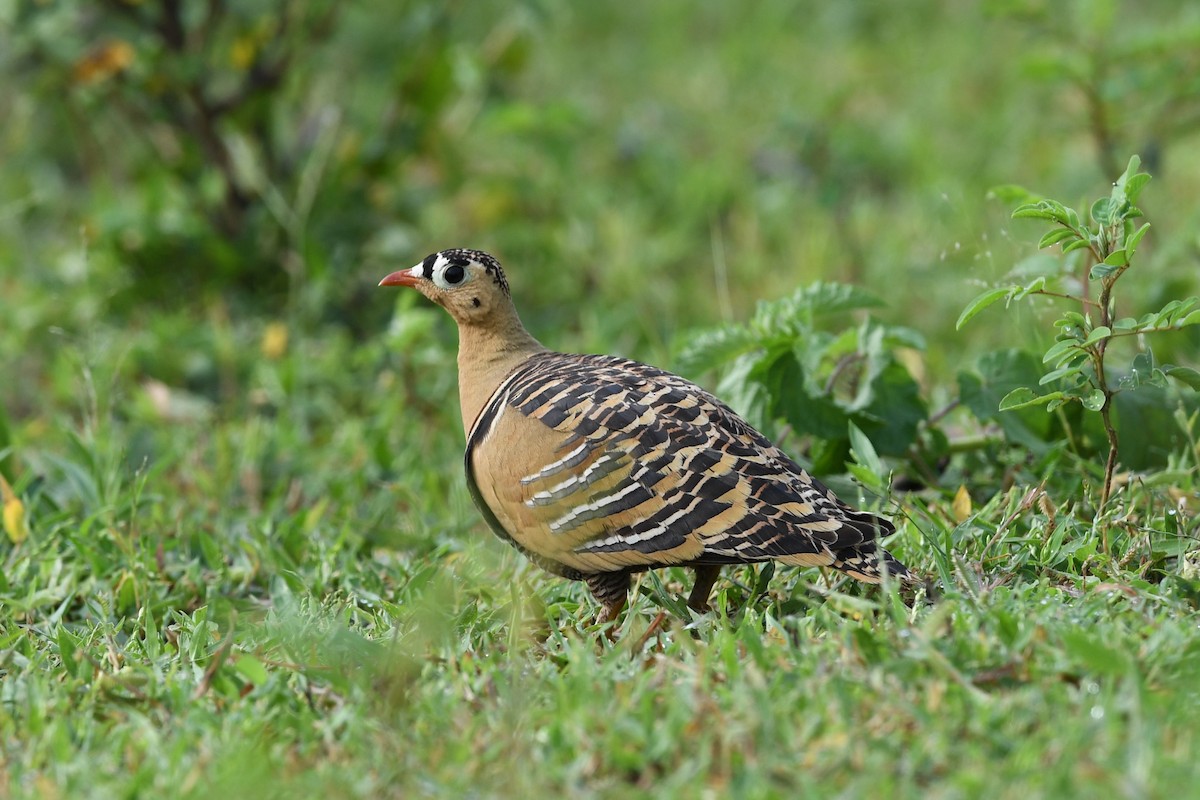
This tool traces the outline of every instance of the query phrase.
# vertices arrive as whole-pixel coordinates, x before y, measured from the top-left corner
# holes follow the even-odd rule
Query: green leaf
[[[1062,363],[1066,360],[1077,358],[1087,353],[1080,349],[1080,342],[1075,339],[1065,339],[1057,342],[1048,349],[1042,358],[1042,363],[1049,363],[1054,362],[1056,366]]]
[[[1157,364],[1152,350],[1146,350],[1135,355],[1129,368],[1128,374],[1120,378],[1123,386],[1128,385],[1128,388],[1135,388],[1145,376],[1157,369]]]
[[[920,386],[905,367],[889,355],[884,365],[869,382],[870,402],[854,414],[854,421],[870,439],[879,454],[886,456],[904,456],[917,437],[920,425],[928,416],[928,410],[921,394]]]
[[[1169,324],[1180,328],[1182,320],[1187,318],[1194,307],[1200,302],[1200,298],[1195,297],[1191,297],[1181,301],[1172,311],[1169,318]]]
[[[1114,202],[1123,202],[1128,205],[1132,206],[1143,188],[1149,181],[1151,176],[1145,173],[1138,172],[1140,165],[1140,158],[1135,154],[1131,158],[1125,170],[1114,183],[1111,195]]]
[[[1012,218],[1016,219],[1025,218],[1044,219],[1052,221],[1057,221],[1061,218],[1065,219],[1065,214],[1060,213],[1053,205],[1053,201],[1042,200],[1035,203],[1026,203],[1013,211]],[[1061,204],[1057,204],[1060,209]]]
[[[806,380],[806,372],[792,351],[788,350],[758,363],[752,374],[765,391],[768,418],[785,420],[797,433],[808,434],[827,440],[845,441],[847,423],[850,418],[849,412],[838,404],[834,398],[821,393]],[[840,460],[836,467],[841,468]]]
[[[1022,299],[1030,294],[1042,291],[1045,287],[1047,280],[1045,276],[1038,276],[1027,284],[1014,294],[1014,299]]]
[[[717,384],[717,394],[721,397],[745,419],[764,433],[770,431],[773,417],[772,410],[772,399],[762,377],[769,366],[773,356],[765,354],[745,354],[732,362],[728,369],[724,370]]]
[[[1103,263],[1110,266],[1120,267],[1127,266],[1128,262],[1127,253],[1126,249],[1119,249],[1113,251],[1105,258]]]
[[[1082,370],[1082,366],[1064,366],[1043,375],[1039,381],[1039,385],[1045,385],[1070,376],[1080,374]]]
[[[677,368],[684,373],[699,373],[722,366],[761,345],[763,340],[753,331],[743,325],[730,324],[719,327],[690,333],[676,359]]]
[[[1122,185],[1131,176],[1137,174],[1141,164],[1140,157],[1138,154],[1132,154],[1124,171],[1117,181],[1118,185]]]
[[[1200,324],[1200,310],[1190,312],[1187,316],[1175,323],[1177,327],[1184,327],[1197,324]]]
[[[1166,375],[1188,386],[1194,390],[1200,391],[1200,372],[1192,368],[1179,366],[1165,365],[1161,369]]]
[[[808,454],[812,467],[812,473],[816,475],[825,475],[845,470],[845,465],[850,457],[848,440],[844,436],[836,439],[819,439],[813,442]]]
[[[782,301],[785,307],[794,306],[812,310],[816,315],[825,315],[849,311],[883,307],[884,303],[878,296],[854,284],[818,281],[798,289],[789,297]]]
[[[1120,271],[1120,267],[1114,266],[1104,263],[1098,263],[1093,266],[1089,273],[1090,280],[1099,280],[1110,276]]]
[[[1022,445],[1035,452],[1042,452],[1050,445],[1056,423],[1054,418],[1037,409],[1000,412],[999,407],[1001,399],[1015,388],[1035,385],[1043,371],[1038,357],[1029,351],[1009,348],[987,353],[978,360],[976,373],[961,371],[958,376],[959,397],[962,402],[979,420],[998,424],[1008,440]]]
[[[1051,246],[1064,240],[1073,237],[1078,238],[1078,234],[1074,231],[1065,227],[1060,227],[1050,231],[1042,237],[1038,244],[1038,248],[1041,249]]]
[[[884,492],[885,486],[881,478],[869,468],[861,464],[850,462],[846,462],[845,467],[846,471],[855,479],[870,490],[879,493]]]
[[[1002,427],[1006,437],[1035,451],[1043,450],[1049,440],[1054,419],[1035,409],[1000,413],[1000,400],[1016,387],[1037,385],[1042,369],[1038,357],[1027,350],[1003,349],[980,356],[976,368],[978,372],[959,372],[959,398],[977,419],[987,422],[995,422]]]
[[[1044,199],[1043,204],[1048,207],[1056,220],[1065,225],[1068,221],[1069,216],[1067,212],[1071,211],[1061,203],[1052,199]]]
[[[57,642],[59,650],[59,654],[63,668],[70,677],[80,677],[80,664],[83,659],[79,655],[81,648],[81,640],[69,631],[66,626],[60,626],[57,632]]]
[[[1017,286],[991,289],[975,297],[964,309],[956,323],[956,330],[960,330],[963,325],[979,313],[1005,296],[1018,290]]]
[[[1092,220],[1102,225],[1107,225],[1111,224],[1114,212],[1113,203],[1111,198],[1100,198],[1093,203],[1090,210],[1090,216]]]
[[[1098,326],[1090,332],[1083,344],[1085,347],[1096,343],[1112,336],[1112,331],[1107,326]]]
[[[1200,393],[1184,390],[1180,387],[1159,388],[1153,385],[1144,384],[1135,391],[1120,392],[1113,397],[1114,418],[1121,444],[1121,460],[1123,467],[1135,470],[1160,470],[1166,466],[1172,454],[1190,446],[1185,434],[1174,418],[1175,410],[1181,407],[1193,411],[1200,406]],[[1159,372],[1172,370],[1167,364]]]
[[[857,462],[869,470],[875,475],[877,480],[885,474],[882,463],[871,441],[853,421],[848,421],[848,432],[852,454]]]
[[[1138,173],[1130,176],[1125,182],[1123,189],[1128,202],[1132,204],[1137,202],[1138,197],[1143,189],[1151,181],[1152,176],[1147,173]]]
[[[1099,389],[1094,389],[1081,396],[1081,401],[1085,408],[1094,411],[1099,411],[1103,408],[1105,401],[1105,395],[1103,391]]]
[[[1054,383],[1054,381],[1080,374],[1085,369],[1080,365],[1069,365],[1062,367],[1058,367],[1043,375],[1042,379],[1038,380],[1038,385],[1043,386]]]
[[[862,288],[848,284],[823,282],[817,282],[800,288],[787,297],[758,304],[750,326],[761,338],[792,338],[811,328],[811,321],[814,317],[848,311],[879,307],[884,305],[879,298]]]
[[[1090,247],[1090,241],[1082,238],[1063,245],[1062,250],[1064,254],[1077,250]]]
[[[236,671],[254,685],[261,686],[269,680],[269,674],[263,662],[242,652],[237,657],[233,665]]]
[[[1010,392],[1001,401],[999,407],[1000,411],[1008,411],[1051,402],[1051,401],[1065,397],[1064,392],[1055,392],[1044,395],[1038,395],[1031,389],[1027,387],[1020,387]]]
[[[1144,223],[1138,230],[1126,238],[1125,245],[1125,249],[1131,259],[1141,240],[1150,227],[1150,223]]]
[[[1154,315],[1153,323],[1154,327],[1165,327],[1169,325],[1173,316],[1182,304],[1180,300],[1172,300]]]
[[[1055,321],[1054,325],[1062,329],[1065,334],[1075,336],[1076,332],[1071,329],[1077,328],[1082,330],[1087,328],[1087,319],[1082,313],[1075,311],[1066,311],[1060,319]],[[1072,298],[1077,300],[1080,298]]]

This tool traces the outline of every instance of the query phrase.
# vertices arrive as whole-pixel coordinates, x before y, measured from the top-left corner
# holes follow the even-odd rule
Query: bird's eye
[[[435,270],[433,277],[434,284],[443,289],[449,289],[463,283],[468,277],[467,267],[466,263],[461,263],[457,261],[453,261],[439,270]]]

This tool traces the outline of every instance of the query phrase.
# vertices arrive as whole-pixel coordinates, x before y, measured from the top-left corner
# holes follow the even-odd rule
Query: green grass
[[[794,569],[726,569],[712,614],[695,618],[683,604],[691,576],[674,569],[643,575],[613,643],[590,623],[596,609],[585,588],[541,573],[487,532],[463,484],[452,325],[438,309],[373,288],[379,277],[442,246],[482,246],[502,255],[529,328],[554,348],[626,354],[669,367],[693,329],[750,317],[754,305],[817,279],[856,281],[886,299],[881,320],[918,329],[930,346],[912,357],[932,409],[954,397],[956,373],[996,346],[1047,344],[1041,308],[981,315],[960,335],[952,329],[965,301],[1033,252],[1035,240],[986,191],[1009,181],[1067,198],[1103,187],[1084,113],[1069,84],[1036,79],[1034,61],[1060,46],[1035,27],[956,3],[712,6],[663,1],[636,8],[489,4],[436,25],[421,3],[392,12],[445,60],[449,100],[420,143],[372,138],[396,90],[394,30],[362,6],[347,12],[329,46],[314,52],[313,97],[343,103],[343,126],[285,297],[210,286],[184,297],[142,290],[144,242],[187,217],[186,197],[144,176],[128,128],[92,104],[88,145],[104,167],[77,161],[48,77],[18,82],[20,65],[0,59],[16,90],[0,102],[10,123],[1,139],[0,212],[0,469],[24,505],[28,539],[0,538],[0,797],[685,797],[1144,798],[1189,796],[1200,779],[1200,580],[1196,420],[1177,419],[1179,447],[1165,469],[1134,475],[1102,515],[1091,506],[1102,465],[1078,458],[1061,441],[952,459],[936,486],[877,498],[834,476],[843,495],[897,519],[889,548],[937,587],[934,603]],[[1198,160],[1190,132],[1165,139],[1147,210],[1154,224],[1128,308],[1195,293]],[[1185,33],[1195,12],[1166,2],[1118,10],[1122,42],[1177,23]],[[945,427],[962,438],[1000,436],[959,409]],[[1113,131],[1129,153],[1145,144],[1134,113]],[[415,154],[395,165],[378,153],[408,143]],[[355,214],[374,225],[365,239],[349,235]],[[1095,4],[1079,2],[1068,13],[1086,22]]]
[[[680,599],[689,578],[680,569],[644,576],[617,642],[609,645],[589,623],[594,609],[584,587],[542,574],[487,533],[470,506],[458,470],[459,446],[449,388],[450,349],[435,336],[398,355],[385,337],[363,346],[334,338],[303,340],[279,361],[248,354],[254,370],[235,379],[229,405],[164,420],[136,384],[97,386],[81,425],[42,433],[15,452],[27,467],[16,487],[30,509],[31,537],[5,548],[0,699],[7,791],[14,796],[362,796],[465,795],[826,796],[874,793],[915,797],[1168,796],[1200,778],[1193,755],[1200,718],[1200,642],[1194,634],[1199,585],[1193,578],[1147,579],[1139,535],[1112,544],[1132,559],[1124,568],[1080,549],[1093,535],[1035,508],[1007,530],[1000,523],[1021,510],[1019,491],[1003,494],[960,525],[951,521],[947,502],[900,499],[895,553],[942,584],[938,602],[908,607],[890,592],[867,591],[808,572],[780,569],[761,597],[755,568],[730,570],[718,590],[718,613],[692,620]],[[414,362],[429,380],[400,393]],[[649,631],[660,608],[669,616]]]

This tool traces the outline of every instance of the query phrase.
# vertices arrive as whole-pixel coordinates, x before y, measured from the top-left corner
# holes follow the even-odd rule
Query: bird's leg
[[[615,620],[625,606],[631,582],[629,572],[615,572],[611,573],[598,573],[585,576],[585,580],[592,593],[603,606],[597,618],[597,623],[601,624]]]
[[[611,621],[615,621],[625,607],[626,603],[625,597],[611,602],[604,603],[601,610],[596,617],[596,624],[603,624]]]
[[[720,574],[720,567],[715,565],[700,565],[695,567],[696,575],[692,590],[687,601],[688,607],[700,613],[707,613],[710,609],[708,601],[713,586]]]

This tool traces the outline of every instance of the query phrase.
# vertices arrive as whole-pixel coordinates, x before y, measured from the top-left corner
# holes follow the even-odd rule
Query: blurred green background
[[[1137,151],[1158,179],[1149,205],[1161,257],[1140,290],[1170,294],[1196,272],[1196,192],[1200,188],[1197,9],[1190,3],[1042,2],[812,4],[775,2],[703,5],[659,2],[624,8],[553,3],[392,4],[113,2],[5,3],[0,56],[4,79],[0,243],[10,348],[17,353],[46,346],[49,326],[74,336],[107,326],[139,330],[165,314],[225,308],[233,321],[288,316],[305,332],[338,323],[359,338],[375,335],[388,318],[392,298],[370,291],[378,275],[449,245],[488,248],[508,265],[529,325],[553,346],[613,350],[664,360],[671,340],[690,326],[745,316],[755,303],[817,278],[857,281],[889,299],[889,316],[927,334],[935,375],[944,375],[983,345],[1022,330],[951,332],[957,310],[977,289],[1032,253],[1031,235],[1008,221],[1006,204],[988,200],[989,187],[1012,182],[1070,200],[1112,180]]]
[[[875,318],[923,334],[927,347],[900,355],[933,411],[954,400],[959,373],[999,347],[1045,348],[1053,336],[1048,302],[986,312],[959,333],[953,325],[965,303],[988,285],[1052,269],[1035,248],[1040,227],[1017,220],[992,188],[1015,183],[1075,205],[1104,192],[1135,152],[1155,178],[1142,204],[1154,225],[1118,298],[1133,315],[1197,292],[1200,220],[1200,4],[1178,0],[1047,0],[697,3],[439,2],[354,3],[313,0],[0,0],[0,469],[28,510],[28,540],[5,542],[2,722],[15,787],[188,793],[312,769],[327,790],[369,794],[404,774],[433,791],[493,779],[512,790],[577,788],[585,773],[625,788],[630,756],[583,767],[571,760],[607,711],[581,703],[561,733],[560,773],[515,775],[489,747],[521,704],[549,702],[519,685],[522,670],[573,666],[583,695],[626,667],[590,666],[591,638],[558,643],[558,660],[500,661],[529,603],[560,627],[588,613],[582,590],[535,574],[483,531],[462,487],[452,322],[414,297],[375,288],[380,277],[445,247],[483,248],[503,260],[527,328],[553,349],[615,353],[673,368],[695,329],[749,319],[758,301],[778,299],[815,280],[853,282],[885,300]],[[960,732],[943,728],[939,765],[988,762],[1002,776],[1003,748],[959,753]],[[949,473],[943,491],[962,480],[981,502],[1012,483],[1005,463],[985,475]],[[706,772],[718,789],[737,777],[739,765],[667,761],[658,774]],[[1160,354],[1195,365],[1197,338],[1171,334]],[[471,741],[457,749],[423,751],[440,721]],[[1042,714],[1036,695],[1014,715],[1009,746]],[[877,768],[886,774],[905,738],[884,730]],[[858,788],[843,764],[830,767],[828,791]],[[870,652],[909,653],[893,630]],[[899,551],[929,569],[913,533]],[[1099,757],[1094,789],[1122,768]],[[1002,637],[1015,637],[1023,612],[1008,611]],[[750,701],[733,695],[723,713],[738,717]],[[375,749],[410,754],[381,766]],[[514,739],[514,759],[542,747]],[[834,660],[840,616],[827,621]],[[1095,752],[1083,733],[1066,748]],[[146,732],[170,721],[165,743]]]
[[[1144,204],[1155,226],[1118,298],[1123,313],[1139,313],[1195,292],[1200,245],[1200,8],[1180,2],[992,2],[973,4],[650,3],[628,8],[545,2],[510,3],[135,2],[7,4],[1,6],[0,270],[6,315],[0,341],[6,364],[0,404],[12,419],[54,427],[91,390],[122,411],[173,404],[230,419],[285,406],[318,426],[336,426],[339,418],[288,391],[265,402],[261,350],[298,357],[296,378],[323,392],[360,393],[395,365],[407,384],[373,389],[401,406],[429,409],[404,393],[426,391],[435,407],[449,402],[453,325],[418,302],[375,289],[379,277],[447,246],[486,248],[506,263],[527,326],[551,348],[617,353],[671,367],[695,329],[748,319],[755,306],[819,279],[858,284],[886,301],[875,318],[915,330],[926,346],[902,355],[933,411],[954,399],[956,376],[996,347],[1045,348],[1051,305],[1021,304],[1007,317],[994,310],[959,333],[952,326],[964,302],[995,281],[1059,269],[1035,248],[1036,225],[1008,219],[1012,204],[989,191],[1009,183],[1085,206],[1138,152],[1156,180]],[[1159,342],[1159,358],[1190,363],[1199,338],[1182,334]],[[306,369],[318,350],[332,364],[358,364],[355,374]],[[103,374],[86,390],[88,370]]]

